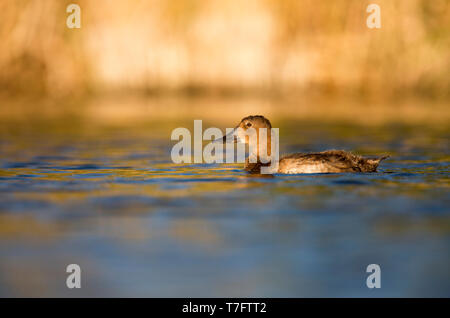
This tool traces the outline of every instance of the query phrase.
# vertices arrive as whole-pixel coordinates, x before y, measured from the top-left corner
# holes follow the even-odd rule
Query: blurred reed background
[[[329,95],[350,93],[365,96],[401,96],[410,94],[438,98],[448,98],[450,83],[450,2],[446,0],[356,0],[334,1],[292,0],[209,1],[191,0],[113,1],[8,0],[0,2],[0,34],[2,41],[0,53],[0,94],[8,96],[27,95],[55,98],[67,96],[82,96],[101,93],[142,92],[149,94],[267,94],[292,94],[316,92]],[[369,29],[366,25],[366,6],[372,2],[381,6],[382,29]],[[81,8],[82,29],[66,28],[66,6],[76,2]]]

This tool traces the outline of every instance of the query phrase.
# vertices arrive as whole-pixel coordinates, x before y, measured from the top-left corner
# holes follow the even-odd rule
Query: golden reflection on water
[[[163,289],[166,295],[178,295],[173,284],[165,283],[155,277],[170,277],[185,284],[196,295],[203,295],[187,277],[202,277],[204,283],[221,295],[223,291],[235,290],[234,295],[242,295],[241,280],[232,278],[232,273],[247,273],[248,290],[266,290],[262,295],[275,295],[277,288],[286,289],[289,295],[310,295],[311,289],[293,286],[290,282],[306,283],[297,273],[308,273],[320,280],[321,271],[327,272],[335,250],[341,251],[356,265],[370,250],[394,267],[399,259],[387,258],[380,246],[387,243],[400,254],[413,250],[418,261],[433,257],[445,265],[449,241],[448,179],[450,156],[448,144],[450,133],[448,124],[449,110],[438,103],[414,101],[411,105],[396,107],[391,103],[366,108],[354,100],[348,108],[332,107],[333,101],[308,106],[305,101],[271,102],[232,100],[194,100],[143,100],[129,104],[124,100],[88,101],[76,107],[38,111],[32,107],[23,112],[7,107],[0,110],[0,267],[3,274],[0,281],[0,295],[37,295],[36,290],[46,284],[57,265],[45,265],[45,260],[63,266],[75,257],[85,262],[91,271],[90,279],[98,282],[98,288],[87,288],[84,295],[105,295],[105,287],[114,295],[152,295]],[[391,154],[376,174],[348,174],[273,176],[248,175],[242,169],[242,164],[173,164],[170,159],[172,129],[179,127],[193,128],[193,119],[204,119],[204,127],[233,127],[242,116],[259,113],[268,116],[274,126],[280,128],[280,153],[317,151],[333,148],[342,148],[366,155]],[[29,283],[16,277],[35,265],[42,280]],[[443,279],[433,265],[422,263],[428,279],[435,282]],[[49,296],[64,292],[58,284],[53,283],[44,289]],[[132,274],[122,275],[135,270],[156,283],[147,285]],[[132,279],[142,292],[134,294],[127,279]],[[178,263],[184,265],[182,273],[171,267]],[[438,294],[449,291],[449,285],[443,285]],[[348,278],[352,272],[343,267],[344,276]],[[422,246],[434,246],[437,252],[432,252]],[[426,290],[428,285],[425,280],[418,283]],[[282,268],[284,274],[275,274],[275,268]],[[120,276],[120,281],[112,280],[109,275]],[[417,238],[421,240],[420,248],[413,242]],[[14,266],[19,259],[23,260],[21,267]],[[409,294],[422,295],[419,289]],[[397,291],[407,293],[402,285]],[[216,285],[228,281],[226,287]],[[339,292],[332,289],[329,296]]]

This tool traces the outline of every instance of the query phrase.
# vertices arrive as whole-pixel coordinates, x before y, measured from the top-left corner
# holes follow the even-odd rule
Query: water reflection
[[[322,174],[285,176],[247,175],[240,164],[174,164],[170,162],[171,130],[177,127],[191,127],[195,112],[186,117],[151,116],[137,121],[93,120],[90,112],[83,109],[65,114],[19,118],[11,115],[1,117],[0,166],[0,296],[369,296],[374,294],[365,287],[365,267],[372,263],[381,264],[384,285],[375,296],[450,296],[449,255],[450,240],[449,181],[449,128],[439,120],[427,123],[401,120],[368,124],[341,118],[332,123],[316,118],[296,118],[279,114],[273,121],[280,129],[281,153],[343,148],[367,155],[389,153],[393,157],[381,165],[380,172],[375,174]],[[83,289],[74,291],[65,288],[65,265],[79,263],[85,275]],[[227,126],[227,120],[210,113],[206,119],[209,125]],[[230,102],[226,117],[239,119]]]

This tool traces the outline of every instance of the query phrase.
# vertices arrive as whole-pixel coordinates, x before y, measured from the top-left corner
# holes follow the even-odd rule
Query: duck
[[[274,165],[266,159],[261,160],[264,153],[270,157],[271,153],[271,141],[270,134],[272,126],[270,121],[262,115],[251,115],[243,118],[235,128],[228,134],[219,139],[221,142],[229,142],[249,144],[250,137],[246,133],[248,129],[252,128],[259,134],[260,128],[267,128],[267,145],[259,142],[257,147],[250,148],[250,155],[245,161],[245,171],[251,173],[260,174],[262,167],[276,166],[270,173],[287,174],[335,173],[358,172],[376,172],[381,161],[389,157],[389,155],[385,155],[373,158],[367,158],[342,150],[329,150],[311,153],[295,153],[283,156],[278,159],[278,164]],[[260,149],[265,146],[267,149]],[[250,157],[257,159],[250,160]]]

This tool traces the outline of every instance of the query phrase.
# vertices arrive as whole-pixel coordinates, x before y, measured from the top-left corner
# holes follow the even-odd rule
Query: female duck
[[[389,156],[384,156],[377,158],[366,158],[347,152],[340,150],[329,150],[321,152],[304,154],[302,153],[296,153],[279,158],[278,164],[273,173],[289,174],[312,173],[328,173],[351,172],[375,172],[381,160]],[[248,144],[250,139],[246,131],[251,128],[255,129],[259,140],[259,128],[266,128],[267,134],[267,143],[264,149],[264,143],[257,142],[258,147],[253,147],[254,150],[250,150],[250,156],[257,159],[253,160],[246,159],[245,170],[254,173],[261,173],[261,168],[271,166],[271,162],[267,160],[261,160],[263,154],[271,155],[271,124],[269,120],[262,116],[250,116],[243,118],[237,127],[228,135],[223,137],[223,141],[227,141],[234,140],[234,142],[242,142]]]

